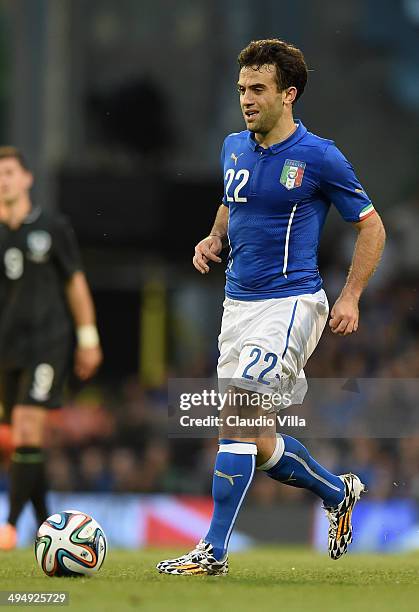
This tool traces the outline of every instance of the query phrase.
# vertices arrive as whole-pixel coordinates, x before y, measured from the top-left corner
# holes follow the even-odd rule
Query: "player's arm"
[[[362,293],[378,265],[382,254],[385,242],[385,230],[381,218],[376,212],[362,221],[353,224],[358,233],[351,264],[346,282],[339,297],[331,310],[331,317],[329,324],[333,334],[347,335],[358,330],[359,310],[358,304]]]
[[[83,380],[93,376],[102,360],[102,354],[96,324],[95,309],[86,278],[82,270],[82,263],[78,244],[72,227],[66,218],[59,215],[53,218],[52,229],[54,240],[54,255],[56,264],[62,280],[69,309],[72,316],[77,337],[77,347],[75,353],[75,363],[74,367],[76,375]]]
[[[80,379],[85,380],[94,375],[102,360],[102,353],[96,323],[95,311],[93,302],[86,278],[83,272],[77,270],[69,279],[66,284],[66,295],[69,308],[73,318],[77,339],[77,347],[75,353],[75,373]]]
[[[320,188],[329,201],[333,203],[344,220],[354,225],[358,232],[358,237],[356,243],[350,268],[345,285],[331,312],[330,327],[335,334],[347,335],[357,330],[359,319],[358,303],[362,293],[379,262],[384,247],[385,235],[383,224],[370,199],[360,183],[351,164],[332,142],[325,151],[323,162],[320,172]]]
[[[209,235],[198,243],[195,248],[195,253],[193,259],[193,264],[197,270],[203,274],[208,273],[210,269],[208,263],[209,261],[213,261],[217,263],[221,263],[221,258],[218,256],[223,247],[223,242],[227,236],[227,232],[229,211],[228,207],[223,204],[221,204],[218,210],[213,226]]]

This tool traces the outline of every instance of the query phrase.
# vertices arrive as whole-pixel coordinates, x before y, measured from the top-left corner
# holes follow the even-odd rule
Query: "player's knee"
[[[271,437],[254,439],[257,446],[257,465],[261,465],[267,461],[271,458],[274,452],[276,444],[276,437],[273,436]]]
[[[30,411],[16,410],[12,416],[12,438],[15,446],[41,446],[43,442],[44,432],[44,420],[40,414],[31,413]]]
[[[34,431],[30,431],[25,428],[18,428],[13,430],[12,431],[12,436],[13,442],[15,447],[22,446],[42,446],[43,441],[43,437],[42,432]]]

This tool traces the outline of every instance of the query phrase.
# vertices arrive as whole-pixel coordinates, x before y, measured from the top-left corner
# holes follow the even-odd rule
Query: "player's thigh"
[[[17,401],[21,405],[26,405],[37,406],[50,409],[59,408],[62,403],[63,392],[65,384],[69,371],[71,354],[68,346],[64,346],[53,347],[39,355],[25,371],[21,379]]]
[[[57,408],[61,406],[63,390],[69,367],[69,349],[61,346],[46,351],[21,372],[15,403],[12,412],[12,434],[16,445],[42,445],[43,441],[47,409]]]
[[[268,394],[278,390],[283,371],[283,356],[286,352],[289,335],[295,316],[295,307],[296,299],[286,298],[280,299],[265,300],[256,302],[250,302],[243,313],[241,330],[239,364],[234,376],[234,384],[239,387],[263,394]]]
[[[322,291],[312,295],[305,295],[275,300],[267,300],[262,303],[255,303],[253,316],[249,318],[249,323],[243,328],[238,368],[234,374],[234,382],[237,386],[267,394],[288,392],[294,386],[308,359],[318,342],[327,320],[328,306],[325,293]]]
[[[217,367],[217,373],[220,384],[220,388],[224,387],[223,381],[227,381],[231,379],[238,366],[239,357],[240,321],[239,322],[240,311],[239,302],[226,298],[223,305],[224,309],[222,318],[221,329],[218,339],[219,357]]]
[[[305,366],[309,358],[315,349],[320,339],[327,321],[329,310],[328,301],[323,289],[314,294],[307,294],[300,296],[296,301],[294,320],[290,330],[282,360],[284,372],[289,372],[291,376],[297,375]]]

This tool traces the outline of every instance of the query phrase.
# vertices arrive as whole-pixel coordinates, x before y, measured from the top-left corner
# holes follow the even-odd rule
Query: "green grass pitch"
[[[350,554],[336,562],[306,549],[290,548],[258,548],[247,552],[231,555],[230,574],[225,577],[191,577],[160,575],[153,569],[158,560],[179,554],[176,550],[150,550],[134,552],[111,550],[101,571],[94,578],[49,578],[44,576],[36,564],[32,551],[28,550],[0,554],[0,590],[53,591],[69,591],[71,604],[61,609],[79,611],[102,611],[137,610],[162,612],[179,611],[201,611],[222,612],[231,610],[261,612],[366,611],[412,612],[419,609],[419,553],[389,556]],[[57,606],[48,606],[50,611]],[[47,606],[35,606],[42,609]]]

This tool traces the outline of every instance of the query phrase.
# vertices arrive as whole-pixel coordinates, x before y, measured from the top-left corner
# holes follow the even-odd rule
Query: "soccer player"
[[[13,147],[0,147],[0,220],[3,224],[0,228],[0,402],[6,419],[10,419],[14,452],[11,458],[9,499],[10,505],[7,523],[0,527],[0,549],[9,550],[16,546],[16,522],[26,502],[31,500],[39,525],[48,515],[46,500],[47,484],[45,476],[43,446],[47,409],[59,407],[65,379],[71,364],[73,330],[76,330],[75,372],[82,381],[92,376],[100,364],[102,357],[91,295],[82,269],[78,247],[71,227],[62,216],[44,211],[31,203],[29,192],[34,179],[20,151]]]
[[[302,52],[294,46],[278,39],[251,42],[239,55],[238,90],[246,131],[231,134],[225,139],[221,154],[224,177],[224,197],[210,234],[196,246],[193,264],[200,273],[208,274],[210,262],[219,262],[224,239],[230,244],[223,318],[219,344],[218,378],[233,381],[237,394],[291,392],[303,374],[303,368],[318,342],[328,318],[328,304],[317,265],[317,253],[321,231],[332,203],[344,219],[353,224],[358,234],[351,266],[343,289],[332,309],[329,325],[333,334],[346,335],[358,331],[359,299],[378,263],[384,246],[385,234],[381,220],[347,160],[332,141],[312,134],[293,115],[293,106],[303,92],[307,81],[307,68]],[[234,523],[253,478],[255,467],[279,482],[308,489],[320,497],[329,520],[328,549],[332,559],[341,558],[352,539],[351,513],[365,486],[355,474],[335,475],[319,464],[299,441],[287,435],[277,435],[272,425],[272,431],[245,437],[233,433],[227,438],[222,430],[213,479],[214,511],[209,531],[193,551],[179,558],[160,562],[156,567],[160,572],[172,574],[225,574],[228,570],[227,548]]]

